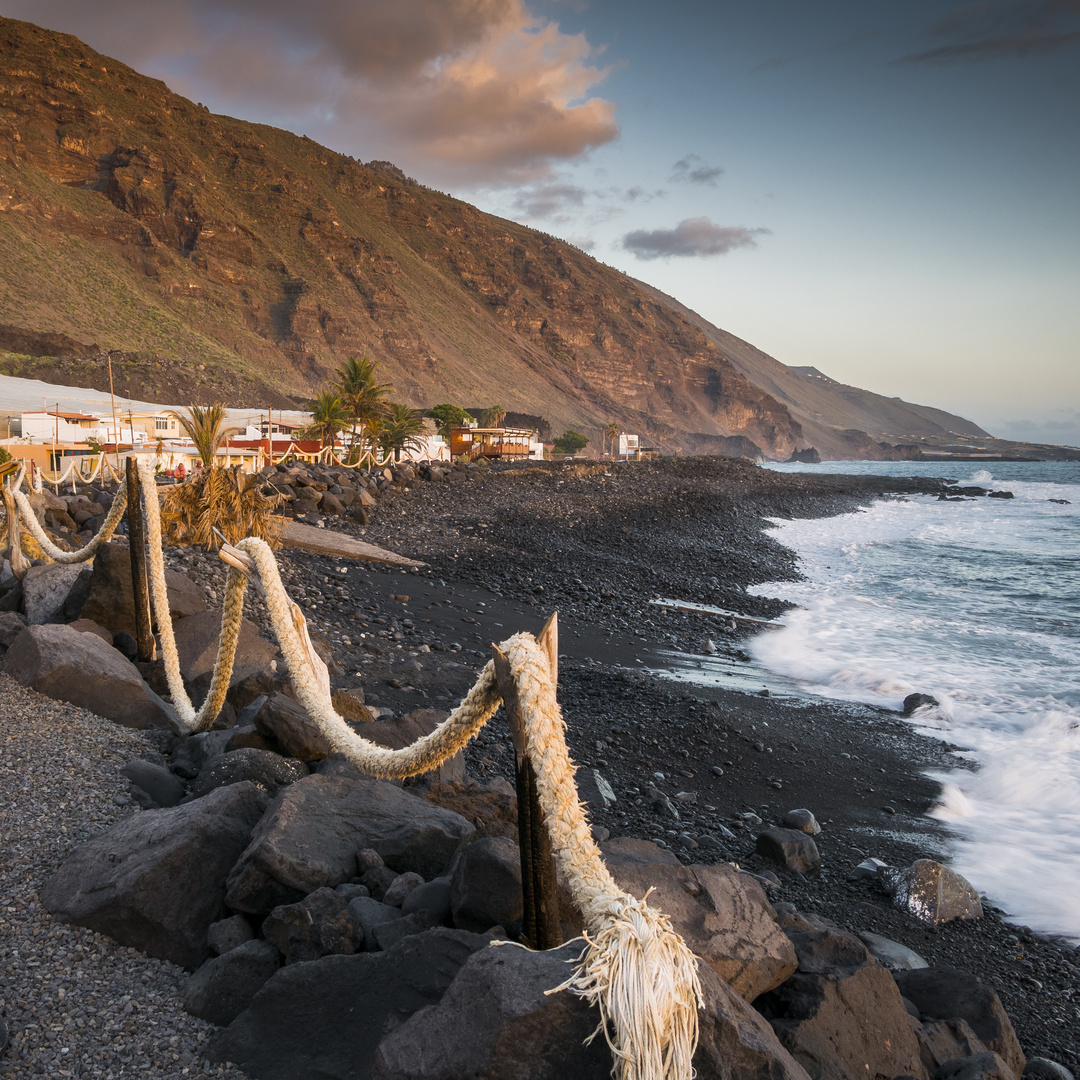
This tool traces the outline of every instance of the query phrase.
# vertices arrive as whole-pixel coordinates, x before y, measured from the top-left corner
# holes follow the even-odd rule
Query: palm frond
[[[225,468],[219,466],[205,469],[182,484],[166,489],[162,500],[161,517],[166,541],[175,544],[195,544],[214,551],[221,545],[214,531],[215,526],[231,545],[253,535],[265,540],[273,547],[278,546],[284,519],[273,512],[282,503],[281,495],[264,492],[265,481],[260,474],[245,474],[239,467]]]

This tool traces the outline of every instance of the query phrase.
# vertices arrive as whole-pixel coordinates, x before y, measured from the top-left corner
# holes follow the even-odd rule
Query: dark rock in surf
[[[901,715],[905,717],[909,717],[913,715],[916,710],[924,706],[937,706],[940,704],[938,700],[930,695],[922,693],[913,693],[904,698]]]

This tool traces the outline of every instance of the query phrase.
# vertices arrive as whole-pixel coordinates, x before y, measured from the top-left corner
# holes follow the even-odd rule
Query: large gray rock
[[[428,911],[435,915],[441,924],[448,924],[452,921],[451,885],[449,877],[441,877],[425,883],[412,890],[401,905],[402,914],[407,915],[422,911]]]
[[[617,802],[617,798],[611,786],[597,768],[588,768],[579,770],[575,777],[578,790],[579,797],[589,808],[604,810],[608,809]]]
[[[918,1008],[922,1017],[932,1019],[964,1019],[988,1049],[1000,1055],[1017,1076],[1022,1076],[1025,1066],[1025,1057],[1008,1016],[997,994],[974,975],[951,967],[929,967],[898,973],[894,976],[901,993]]]
[[[755,1005],[771,1023],[782,1045],[815,1080],[889,1080],[902,1075],[927,1080],[912,1022],[889,971],[873,962],[848,973],[811,974],[800,971],[779,987],[759,998]]]
[[[392,920],[375,927],[373,933],[376,946],[381,950],[388,950],[398,943],[404,937],[424,932],[439,925],[439,920],[432,911],[418,911],[396,920]]]
[[[885,879],[896,905],[926,923],[937,925],[958,919],[981,918],[983,913],[980,897],[967,880],[948,867],[934,860],[918,860],[909,867],[894,873]]]
[[[44,564],[31,567],[23,579],[24,607],[28,621],[31,625],[44,624],[60,611],[72,586],[81,573],[81,564]]]
[[[371,1074],[379,1080],[536,1080],[562,1077],[577,1080],[610,1080],[612,1055],[603,1037],[583,1045],[599,1021],[599,1015],[580,998],[566,992],[548,995],[544,993],[562,983],[571,972],[570,964],[580,952],[580,941],[548,952],[533,952],[511,946],[493,947],[476,952],[468,959],[438,1004],[421,1010],[385,1037],[376,1051]]]
[[[484,836],[466,845],[455,858],[450,871],[451,883],[450,899],[453,922],[460,929],[482,932],[500,924],[511,936],[520,931],[523,914],[522,876],[519,846],[512,840],[499,836]]]
[[[770,827],[761,832],[757,837],[756,846],[757,853],[785,868],[808,877],[815,877],[820,874],[821,864],[820,855],[816,844],[811,835],[801,829]]]
[[[27,620],[23,615],[13,611],[0,612],[0,648],[8,648],[13,644],[16,638],[26,628]]]
[[[249,940],[226,952],[207,961],[190,976],[183,990],[182,999],[184,1008],[191,1014],[220,1026],[228,1025],[250,1004],[255,995],[280,967],[281,957],[275,945],[263,940]]]
[[[210,763],[224,754],[231,737],[230,730],[218,731],[212,730],[185,736],[172,751],[172,768],[178,775],[187,779],[194,779]]]
[[[285,957],[287,964],[315,960],[327,955],[342,954],[350,955],[357,951],[358,937],[344,899],[328,887],[317,890],[297,904],[278,906],[263,921],[262,933]]]
[[[88,927],[153,956],[193,969],[208,957],[207,928],[223,915],[226,876],[250,839],[252,830],[267,806],[267,795],[250,783],[221,788],[200,800],[170,809],[152,810],[124,819],[71,853],[41,893],[44,907],[61,920]]]
[[[920,954],[900,943],[871,932],[859,931],[858,936],[876,960],[891,971],[901,971],[928,967],[928,963]]]
[[[207,940],[211,950],[216,955],[222,955],[229,951],[238,947],[253,938],[253,932],[250,924],[243,915],[233,915],[212,924],[208,929]]]
[[[245,780],[250,781],[273,795],[281,788],[309,774],[305,763],[263,749],[243,748],[216,756],[202,767],[192,787],[192,793],[198,798],[219,787]]]
[[[115,635],[124,632],[135,634],[134,603],[130,563],[130,549],[125,545],[115,542],[102,546],[95,555],[92,575],[87,596],[82,606],[81,616],[95,621]],[[206,601],[201,589],[183,574],[167,569],[165,573],[170,614],[173,620],[206,610]]]
[[[121,772],[131,783],[133,796],[144,809],[172,807],[178,805],[186,793],[185,787],[178,777],[162,766],[142,759],[133,759],[122,767]]]
[[[2,670],[22,684],[52,698],[69,702],[128,727],[143,728],[154,726],[177,729],[171,708],[146,685],[137,668],[117,651],[93,634],[81,633],[65,625],[48,624],[29,627],[20,634],[4,656]]]
[[[380,1041],[417,1011],[439,1000],[469,956],[489,943],[487,938],[456,930],[438,929],[406,938],[388,952],[326,957],[309,963],[290,965],[279,970],[228,1028],[211,1042],[208,1053],[212,1061],[233,1061],[258,1080],[296,1080],[301,1077],[317,1077],[321,1080],[368,1080],[372,1059]]]
[[[793,944],[798,962],[798,970],[803,973],[847,976],[861,967],[876,964],[867,946],[855,935],[816,915],[810,914],[798,917],[798,922],[785,926],[785,932]]]
[[[940,1067],[959,1058],[969,1057],[986,1052],[986,1047],[964,1020],[928,1020],[916,1026],[915,1030],[919,1044],[922,1061],[930,1076],[935,1076]]]
[[[331,749],[329,742],[301,704],[285,694],[275,693],[269,696],[254,718],[255,727],[263,736],[274,739],[289,756],[304,762],[318,761],[330,757]]]
[[[1049,1059],[1040,1057],[1028,1057],[1024,1072],[1024,1080],[1075,1080],[1074,1073],[1059,1063]]]
[[[461,816],[433,805],[390,784],[376,780],[314,774],[301,779],[279,792],[229,877],[228,904],[236,910],[257,913],[298,900],[318,888],[337,885],[357,876],[357,851],[371,847],[397,872],[413,870],[428,880],[444,872],[460,843],[474,834],[473,826]]]
[[[181,672],[185,683],[197,700],[202,700],[209,688],[216,659],[221,627],[221,613],[214,611],[206,611],[176,620],[173,626]],[[229,687],[235,686],[249,676],[266,669],[279,654],[277,646],[259,636],[258,626],[245,618],[241,625]]]
[[[698,1080],[809,1080],[809,1074],[783,1047],[769,1023],[707,965],[700,964],[699,975],[703,993],[699,1018],[699,1044],[693,1062]]]
[[[783,982],[796,968],[795,950],[778,923],[759,881],[725,864],[714,866],[646,865],[608,861],[608,867],[618,885],[639,899],[651,888],[655,890],[647,902],[665,913],[688,946],[748,1001]]]
[[[937,1072],[935,1080],[1016,1080],[1016,1075],[998,1054],[990,1051],[973,1056],[954,1060],[943,1065]]]
[[[113,636],[109,631],[92,620],[81,618],[67,624],[71,628],[80,632],[94,634],[111,646],[113,643]]]
[[[610,870],[617,866],[635,865],[640,866],[660,865],[681,866],[680,861],[671,851],[660,847],[653,842],[631,837],[615,837],[600,844],[605,863]]]
[[[380,947],[375,932],[377,928],[387,923],[401,920],[403,916],[400,908],[385,904],[373,897],[360,896],[348,901],[348,914],[358,938],[368,952],[378,951]]]

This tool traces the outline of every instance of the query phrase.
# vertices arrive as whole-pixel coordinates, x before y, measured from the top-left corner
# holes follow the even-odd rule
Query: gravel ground
[[[143,737],[79,709],[47,699],[0,675],[0,978],[0,1017],[9,1032],[9,1045],[0,1055],[0,1077],[69,1077],[78,1080],[175,1080],[179,1078],[245,1080],[241,1070],[205,1064],[199,1052],[216,1028],[183,1012],[179,994],[186,974],[176,966],[147,957],[89,930],[57,923],[40,907],[39,890],[72,848],[127,814],[140,812],[127,803],[127,782],[118,772],[120,764],[151,749]]]

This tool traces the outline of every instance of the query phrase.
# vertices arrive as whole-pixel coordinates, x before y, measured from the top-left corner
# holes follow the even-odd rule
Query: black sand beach
[[[769,895],[857,930],[878,932],[914,948],[930,962],[972,970],[998,990],[1027,1052],[1080,1068],[1080,959],[1073,944],[1032,935],[989,906],[985,918],[931,930],[895,909],[872,884],[847,880],[853,868],[869,855],[901,867],[920,857],[943,858],[948,836],[926,813],[938,794],[926,771],[970,766],[951,747],[921,735],[895,713],[836,703],[761,695],[741,644],[758,624],[653,606],[656,597],[702,603],[763,620],[780,614],[782,602],[746,595],[747,585],[797,575],[796,557],[763,533],[764,518],[826,515],[850,511],[876,498],[943,491],[937,480],[779,474],[729,459],[679,459],[647,464],[566,463],[478,468],[437,483],[418,481],[382,498],[366,528],[329,519],[327,524],[425,562],[425,569],[408,572],[291,552],[280,553],[286,583],[321,633],[329,638],[345,671],[334,685],[363,688],[368,703],[402,713],[417,708],[449,708],[458,701],[490,655],[490,644],[523,629],[535,632],[553,610],[560,623],[560,698],[576,762],[598,768],[616,792],[617,804],[592,816],[613,834],[663,840],[686,862],[728,859],[757,872],[778,874]],[[821,821],[822,877],[812,881],[779,871],[754,855],[756,815],[771,825],[787,810],[806,807]],[[639,669],[664,665],[661,650],[700,654],[708,641],[735,672],[732,689],[695,686],[660,678]],[[512,774],[511,743],[500,716],[468,752],[468,770],[479,778]],[[658,814],[644,795],[649,783],[674,800],[679,820]]]

